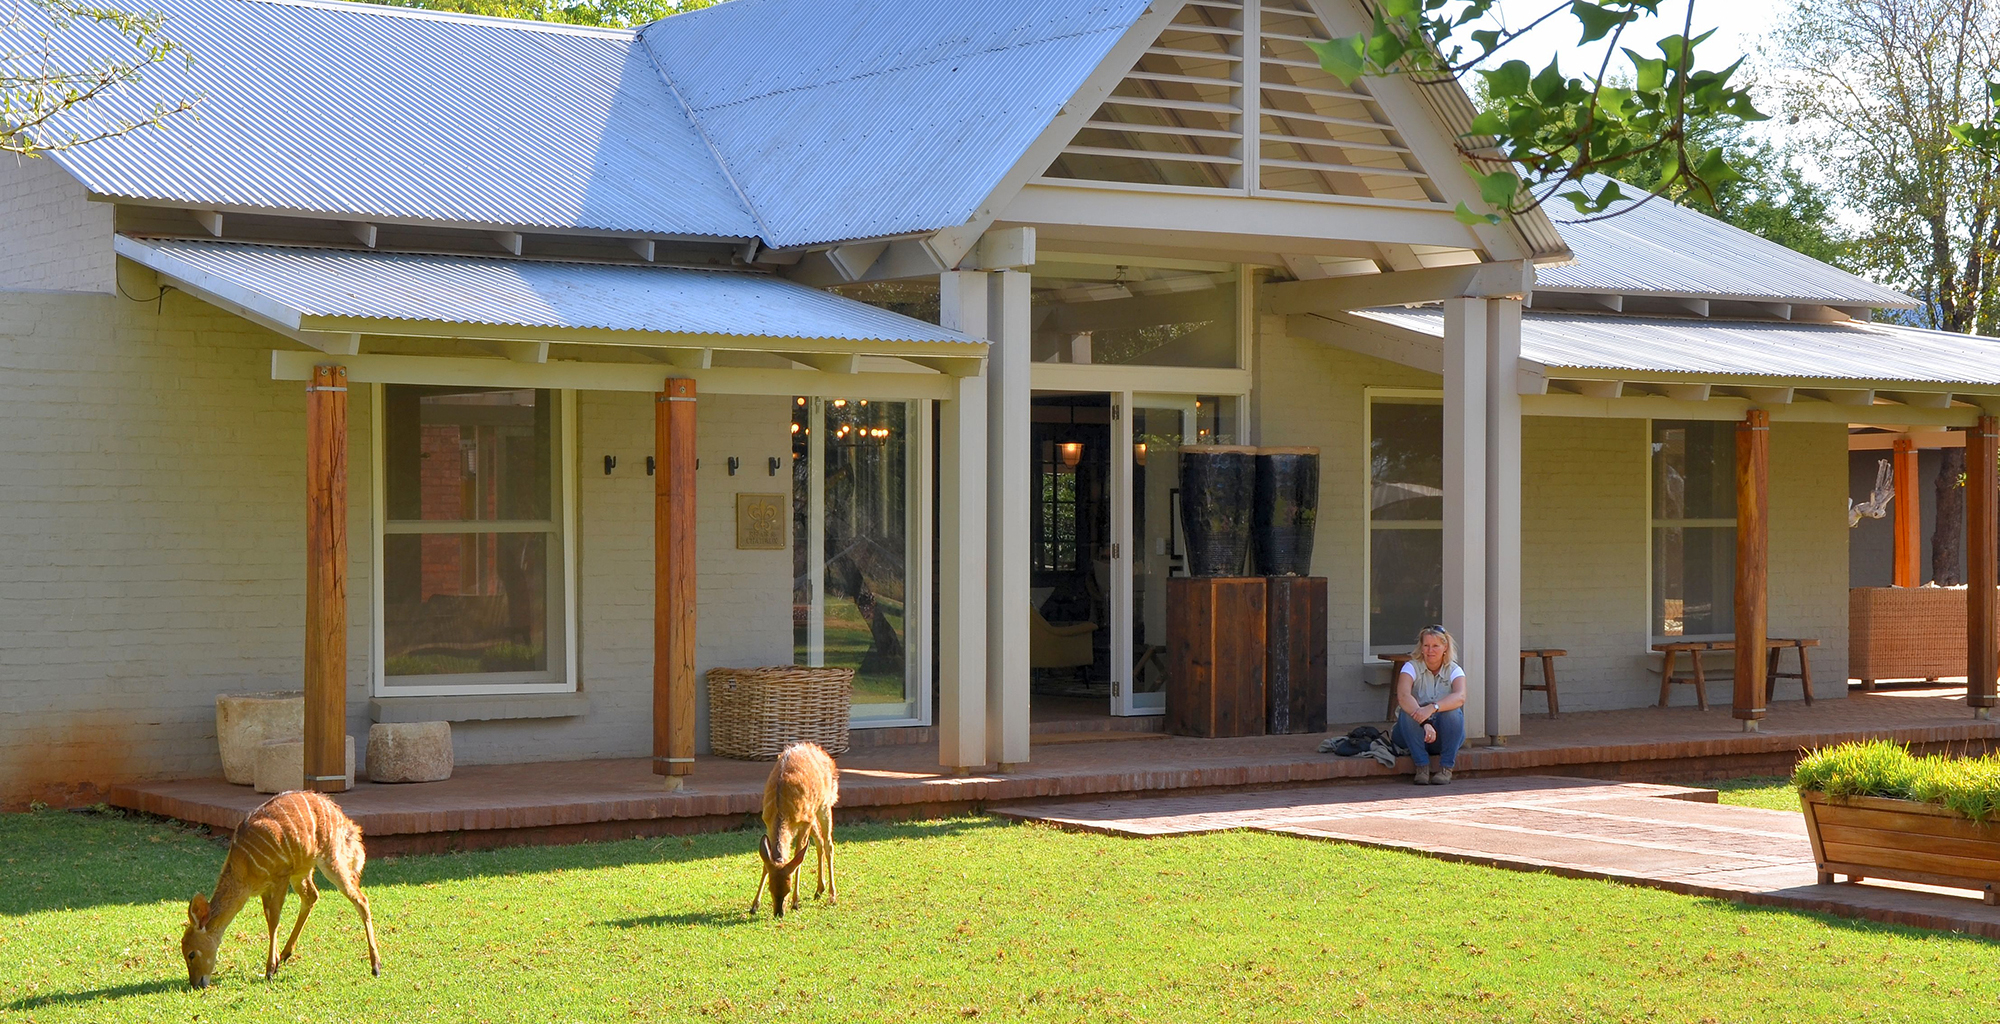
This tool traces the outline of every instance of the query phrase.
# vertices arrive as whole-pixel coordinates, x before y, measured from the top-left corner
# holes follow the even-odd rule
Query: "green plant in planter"
[[[1976,821],[1990,821],[2000,809],[2000,756],[1990,754],[1969,758],[1955,758],[1943,755],[1914,756],[1903,746],[1884,740],[1846,743],[1812,752],[1798,762],[1792,781],[1799,792],[1819,792],[1833,798],[1861,796],[1908,800],[1946,807]]]

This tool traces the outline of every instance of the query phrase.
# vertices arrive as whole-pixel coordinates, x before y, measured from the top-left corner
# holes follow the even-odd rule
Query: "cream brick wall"
[[[1570,654],[1557,662],[1562,707],[1567,711],[1641,707],[1656,701],[1658,656],[1649,652],[1648,426],[1645,420],[1529,418],[1523,423],[1523,645],[1564,647]],[[1386,669],[1365,664],[1362,649],[1366,481],[1363,407],[1368,387],[1437,388],[1437,376],[1284,335],[1282,318],[1261,319],[1253,407],[1259,444],[1321,447],[1321,513],[1312,571],[1329,577],[1329,717],[1332,722],[1372,721],[1380,717],[1386,694],[1362,678],[1386,681]],[[1846,442],[1841,425],[1780,424],[1772,431],[1770,628],[1773,635],[1806,635],[1822,641],[1812,654],[1817,697],[1844,697],[1847,620]],[[1728,661],[1717,656],[1706,663],[1724,677],[1711,685],[1710,700],[1729,704]],[[1524,715],[1546,711],[1542,694],[1524,695]],[[1797,699],[1796,681],[1785,681],[1777,699]],[[1675,703],[1693,702],[1687,687],[1677,687]]]
[[[0,154],[0,290],[44,290],[114,292],[113,205],[88,201],[85,189],[48,158],[25,159]]]
[[[78,787],[134,778],[199,776],[217,773],[213,700],[215,693],[299,687],[303,641],[304,385],[269,380],[269,351],[294,344],[178,292],[158,304],[92,295],[0,291],[0,609],[0,806],[94,795]],[[584,394],[578,416],[581,685],[593,703],[585,717],[457,724],[456,751],[462,763],[643,755],[650,751],[652,490],[643,465],[653,437],[650,395]],[[788,398],[702,398],[698,666],[785,663],[791,659],[791,554],[734,550],[733,522],[736,491],[789,492],[789,473],[772,478],[759,467],[789,453]],[[349,731],[366,740],[371,635],[369,390],[357,386],[350,403]],[[600,470],[604,453],[621,455],[614,476]],[[746,468],[729,478],[727,456],[738,455]]]

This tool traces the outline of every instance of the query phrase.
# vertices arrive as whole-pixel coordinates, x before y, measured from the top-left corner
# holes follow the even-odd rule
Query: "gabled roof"
[[[890,0],[862,3],[736,0],[653,23],[641,33],[764,227],[767,245],[781,247],[915,233],[958,225],[966,220],[1144,11],[1147,0],[1010,0],[1006,3]]]
[[[620,264],[597,264],[460,256],[402,254],[217,242],[154,240],[118,236],[119,253],[201,293],[252,312],[286,330],[394,334],[439,334],[420,325],[455,325],[444,337],[507,337],[481,328],[531,328],[543,339],[631,344],[664,344],[687,337],[756,339],[759,347],[804,342],[885,343],[902,352],[978,356],[986,344],[967,335],[823,291],[762,274]]]
[[[759,230],[633,33],[312,0],[165,0],[169,33],[194,59],[190,67],[174,61],[147,70],[141,83],[96,98],[76,110],[79,121],[144,112],[152,102],[201,94],[198,116],[176,115],[163,130],[145,130],[54,154],[61,165],[96,194],[228,208],[339,214],[426,223],[463,223],[669,235],[753,238]],[[30,21],[0,25],[0,46],[17,53],[33,50]],[[80,26],[57,34],[58,40],[94,40],[112,52],[116,34]]]
[[[1646,202],[1620,201],[1596,219],[1556,218],[1558,228],[1576,258],[1572,264],[1537,269],[1536,292],[1577,292],[1883,308],[1916,308],[1920,303],[1900,291],[1876,284],[1692,209],[1658,199]],[[1611,179],[1594,174],[1585,187],[1594,194]],[[1643,196],[1643,191],[1626,185],[1626,193]]]

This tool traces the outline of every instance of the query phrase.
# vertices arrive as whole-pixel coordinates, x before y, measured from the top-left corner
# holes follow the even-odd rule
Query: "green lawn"
[[[1289,1021],[1977,1021],[2000,1017],[1994,943],[1717,902],[1643,889],[1440,862],[1408,855],[1247,832],[1152,841],[1073,835],[979,818],[841,829],[842,902],[836,909],[814,904],[780,922],[744,913],[755,878],[754,832],[377,860],[365,872],[386,965],[381,979],[369,978],[355,913],[329,886],[295,958],[268,984],[258,976],[264,936],[254,906],[230,930],[215,988],[188,991],[176,946],[187,896],[211,885],[224,853],[215,842],[157,823],[89,813],[0,814],[0,1021],[671,1021],[1256,1020]]]
[[[1800,812],[1801,808],[1796,790],[1792,786],[1789,776],[1746,776],[1737,778],[1691,784],[1718,790],[1720,803]]]

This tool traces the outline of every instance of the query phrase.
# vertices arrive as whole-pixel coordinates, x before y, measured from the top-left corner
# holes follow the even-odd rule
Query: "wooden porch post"
[[[670,787],[678,788],[682,776],[691,775],[694,766],[696,703],[695,657],[696,621],[696,388],[693,379],[668,378],[663,391],[655,394],[655,581],[653,721],[653,773],[668,777]]]
[[[1968,671],[1967,698],[1976,718],[1987,718],[1996,702],[1996,674],[2000,674],[2000,642],[1996,642],[1996,609],[2000,571],[1996,561],[1996,548],[2000,548],[2000,495],[1996,495],[1996,458],[2000,458],[2000,417],[1981,416],[1975,429],[1968,434],[1966,450],[1967,610]]]
[[[307,790],[338,793],[346,788],[345,726],[346,709],[347,435],[347,369],[339,365],[317,365],[307,392],[307,550],[304,670],[303,775]]]
[[[1768,683],[1766,672],[1768,546],[1768,505],[1769,413],[1753,408],[1737,427],[1735,475],[1737,508],[1733,717],[1742,721],[1744,731],[1758,731],[1758,721],[1765,717]]]
[[[1921,507],[1918,492],[1918,456],[1914,441],[1909,438],[1899,438],[1893,442],[1892,464],[1894,497],[1892,501],[1893,541],[1893,585],[1899,587],[1916,587],[1921,585],[1920,550]]]

